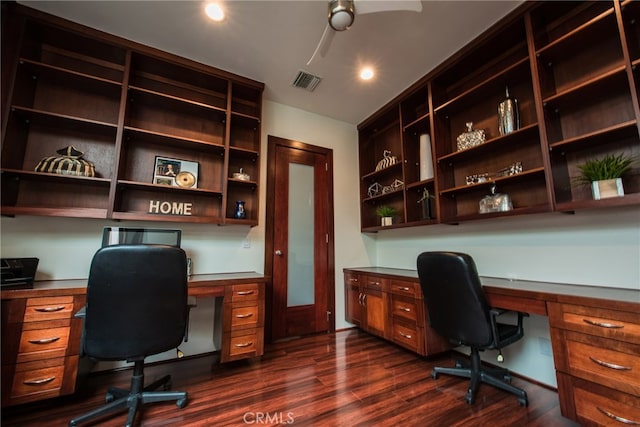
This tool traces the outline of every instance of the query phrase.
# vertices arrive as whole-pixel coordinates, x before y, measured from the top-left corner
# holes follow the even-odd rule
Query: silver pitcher
[[[518,108],[518,100],[510,97],[509,90],[506,86],[506,99],[498,105],[498,109],[499,131],[500,135],[506,135],[520,128],[520,120]]]

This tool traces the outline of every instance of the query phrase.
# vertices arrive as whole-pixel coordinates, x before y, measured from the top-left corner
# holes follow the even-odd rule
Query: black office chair
[[[111,387],[106,396],[107,404],[70,421],[68,426],[75,426],[82,422],[119,410],[128,409],[127,426],[132,426],[139,406],[147,403],[174,400],[180,409],[187,405],[187,392],[169,391],[172,379],[168,375],[144,387],[144,357],[176,348],[183,341],[188,321],[186,254],[182,249],[163,245],[115,245],[102,248],[93,257],[89,274],[83,336],[83,351],[86,356],[95,360],[112,360],[134,362],[130,390]],[[152,391],[162,386],[164,391]]]
[[[456,361],[456,368],[435,367],[432,372],[432,376],[435,380],[440,373],[470,378],[470,383],[465,399],[471,405],[475,400],[476,392],[480,383],[484,382],[516,395],[521,406],[528,406],[527,392],[510,384],[511,378],[508,370],[499,368],[482,368],[479,351],[491,349],[499,350],[523,337],[523,317],[526,313],[517,312],[517,325],[498,323],[497,317],[508,311],[492,308],[487,303],[473,259],[468,254],[449,252],[424,252],[417,257],[417,270],[430,325],[435,331],[455,344],[471,347],[470,362]]]

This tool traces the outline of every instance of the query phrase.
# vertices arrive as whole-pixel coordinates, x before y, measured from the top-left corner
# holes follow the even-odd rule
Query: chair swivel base
[[[136,362],[134,368],[134,373],[132,377],[130,390],[112,387],[109,388],[105,399],[107,404],[101,407],[80,416],[74,419],[69,422],[69,427],[75,427],[84,422],[119,410],[128,409],[128,415],[125,427],[132,427],[139,406],[147,403],[167,401],[176,401],[177,408],[184,408],[187,403],[187,392],[173,391],[169,391],[171,384],[171,378],[167,375],[143,388],[144,376],[142,373],[142,365]],[[163,386],[163,391],[151,391]]]
[[[480,383],[486,383],[503,390],[511,393],[517,396],[520,406],[528,407],[528,399],[525,391],[510,384],[511,376],[507,369],[499,368],[482,368],[478,350],[473,349],[471,355],[470,362],[456,361],[456,366],[452,368],[442,367],[434,367],[431,375],[435,380],[441,374],[451,375],[470,379],[470,384],[465,399],[468,404],[474,404],[476,393]]]

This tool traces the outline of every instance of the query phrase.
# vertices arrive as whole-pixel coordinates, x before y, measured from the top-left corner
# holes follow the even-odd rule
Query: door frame
[[[327,251],[327,310],[332,313],[329,322],[329,332],[335,332],[335,260],[334,211],[333,180],[333,150],[293,140],[268,135],[268,140],[266,176],[265,233],[264,274],[270,279],[266,287],[266,295],[265,338],[266,342],[272,342],[272,320],[273,282],[273,270],[275,215],[275,180],[276,158],[276,147],[281,146],[286,148],[297,149],[323,155],[326,159],[327,185],[329,189],[327,193],[327,232],[328,236]]]

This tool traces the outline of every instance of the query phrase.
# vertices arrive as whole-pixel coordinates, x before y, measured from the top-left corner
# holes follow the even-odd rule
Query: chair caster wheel
[[[176,404],[178,408],[182,409],[183,408],[187,405],[187,398],[183,398],[185,399],[181,399],[177,400]]]
[[[438,377],[438,373],[436,371],[432,371],[431,376],[433,379],[437,379]]]
[[[463,366],[462,362],[458,361],[456,361],[455,364],[455,368],[459,369],[463,367]]]
[[[511,384],[512,378],[510,375],[504,375],[503,377],[503,381],[509,384]]]
[[[528,407],[528,400],[524,398],[518,398],[518,402],[521,407]]]
[[[106,403],[110,403],[110,402],[114,401],[115,397],[112,393],[107,393],[105,397],[105,401]]]

